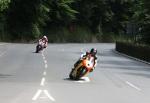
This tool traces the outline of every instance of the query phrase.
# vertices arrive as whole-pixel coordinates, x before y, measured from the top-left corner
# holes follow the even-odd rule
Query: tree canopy
[[[1,12],[7,8],[8,8],[8,4],[10,3],[10,0],[0,0],[0,12]]]
[[[17,39],[31,39],[38,38],[43,32],[45,27],[46,28],[52,29],[51,27],[55,28],[60,27],[67,27],[73,24],[80,26],[81,25],[87,27],[93,34],[97,34],[114,33],[115,35],[126,34],[128,30],[126,25],[134,23],[136,25],[137,31],[136,33],[142,35],[142,41],[149,43],[149,30],[148,30],[150,26],[150,5],[149,7],[150,1],[148,0],[0,0],[0,19],[1,23],[5,24],[5,27],[3,27],[7,32],[10,36],[10,39],[14,40]],[[3,18],[3,23],[2,21]]]

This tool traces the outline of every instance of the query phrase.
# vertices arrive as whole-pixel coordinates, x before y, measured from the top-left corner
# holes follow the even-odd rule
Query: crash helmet
[[[92,55],[96,55],[97,53],[97,49],[96,48],[92,48],[90,51],[90,52]]]
[[[46,37],[45,34],[42,38],[42,40],[44,40],[48,41],[47,35]]]
[[[43,38],[46,39],[47,39],[47,36],[44,35]]]

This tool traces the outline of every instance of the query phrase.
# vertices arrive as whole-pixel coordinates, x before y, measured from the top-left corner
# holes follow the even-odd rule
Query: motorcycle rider
[[[48,40],[47,36],[44,35],[40,40],[39,38],[39,43],[42,42],[43,44],[43,48],[46,48],[48,44]]]
[[[94,57],[94,66],[91,70],[90,72],[92,72],[95,68],[97,64],[97,54],[96,56],[97,52],[97,49],[93,48],[89,51],[91,52],[86,52],[82,54],[81,54],[80,58],[74,65],[75,68],[82,60],[83,59],[88,55],[90,54],[90,55]]]

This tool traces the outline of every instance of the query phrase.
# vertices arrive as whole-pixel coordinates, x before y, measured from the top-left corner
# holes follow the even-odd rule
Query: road
[[[4,43],[0,43],[0,103],[150,103],[150,65],[145,64],[128,58],[117,54],[113,51],[115,47],[115,44],[99,43],[95,44],[49,44],[48,48],[44,51],[40,53],[34,53],[36,44],[18,44]],[[79,57],[81,53],[93,47],[98,49],[98,64],[96,69],[86,77],[82,80],[78,81],[72,81],[68,79],[68,75],[73,65]]]

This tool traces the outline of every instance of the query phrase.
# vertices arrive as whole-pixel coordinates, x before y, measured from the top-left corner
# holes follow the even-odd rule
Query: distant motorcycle
[[[38,53],[44,49],[44,43],[42,41],[38,41],[38,43],[36,47],[36,53]]]
[[[89,54],[90,55],[88,55],[81,60],[71,71],[69,75],[70,79],[77,80],[81,79],[81,77],[83,77],[88,74],[88,73],[92,71],[92,69],[94,66],[94,57]]]

